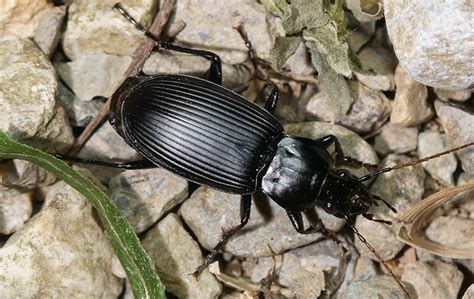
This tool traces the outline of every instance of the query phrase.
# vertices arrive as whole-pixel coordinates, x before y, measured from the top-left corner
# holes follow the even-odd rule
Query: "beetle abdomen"
[[[219,85],[194,77],[178,75],[164,75],[148,78],[140,78],[140,82],[130,90],[119,89],[114,97],[112,109],[120,109],[121,118],[117,118],[117,111],[113,111],[116,118],[122,120],[120,133],[126,141],[147,159],[183,177],[202,185],[207,185],[224,191],[243,194],[256,191],[262,169],[267,167],[275,150],[276,144],[283,136],[283,128],[271,114],[237,94]],[[128,78],[136,81],[138,78]]]

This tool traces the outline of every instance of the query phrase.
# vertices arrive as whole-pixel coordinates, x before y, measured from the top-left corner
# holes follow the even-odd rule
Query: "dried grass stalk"
[[[437,243],[430,240],[424,235],[424,229],[431,220],[431,217],[436,209],[454,198],[458,195],[469,190],[474,190],[474,179],[461,186],[449,188],[438,192],[428,197],[408,210],[399,217],[397,221],[401,224],[398,230],[397,238],[403,242],[418,249],[421,249],[433,254],[445,257],[465,259],[474,259],[474,248],[455,248]]]

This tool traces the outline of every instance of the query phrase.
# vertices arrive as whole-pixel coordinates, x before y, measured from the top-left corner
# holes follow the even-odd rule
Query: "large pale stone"
[[[62,150],[69,146],[73,141],[72,131],[69,125],[63,108],[56,104],[56,96],[58,85],[54,69],[45,54],[31,41],[27,39],[22,40],[14,39],[0,43],[0,129],[13,138],[50,151]]]
[[[472,1],[458,0],[447,1],[435,0],[420,1],[400,0],[384,0],[385,19],[389,35],[400,63],[409,74],[418,81],[430,86],[447,89],[463,89],[472,87],[474,82],[473,61],[474,44],[472,40],[472,29],[474,25],[472,15]]]
[[[0,2],[0,40],[14,38],[14,37],[23,38],[32,37],[37,26],[44,13],[54,6],[52,1],[44,0],[4,0]]]
[[[392,108],[390,119],[391,123],[406,127],[418,125],[423,123],[431,118],[433,114],[433,110],[429,105],[427,100],[428,94],[427,87],[413,80],[407,72],[399,65],[395,72],[396,93]]]
[[[146,37],[139,31],[116,10],[112,8],[116,2],[121,2],[130,14],[145,27],[149,26],[157,9],[157,1],[149,0],[125,0],[121,1],[111,0],[101,1],[75,0],[68,9],[68,20],[67,29],[64,34],[63,47],[66,54],[71,60],[75,60],[84,55],[95,53],[103,53],[119,55],[132,55],[137,47],[138,48]]]
[[[189,44],[196,48],[201,48],[208,49],[218,54],[223,61],[230,64],[241,63],[247,59],[247,50],[241,37],[234,27],[242,24],[250,39],[253,43],[257,56],[263,59],[268,59],[274,41],[271,32],[275,31],[275,25],[272,18],[267,16],[264,6],[253,0],[206,1],[194,0],[178,1],[173,19],[183,21],[188,25],[175,37],[178,42]]]
[[[122,281],[114,276],[111,271],[113,251],[105,234],[94,218],[92,206],[76,191],[60,181],[48,195],[43,209],[20,230],[12,236],[0,250],[0,293],[3,298],[117,298],[122,291]]]
[[[167,216],[148,232],[143,241],[143,246],[150,255],[157,268],[159,274],[168,291],[180,298],[217,298],[220,294],[222,290],[222,286],[206,268],[198,279],[191,275],[202,262],[202,254],[198,245],[187,232],[183,227],[177,215],[172,213]]]

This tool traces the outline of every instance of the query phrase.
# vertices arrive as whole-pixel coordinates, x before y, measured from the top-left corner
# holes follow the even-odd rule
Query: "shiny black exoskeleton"
[[[145,160],[116,164],[68,157],[57,155],[65,160],[129,169],[147,168],[160,166],[190,181],[229,193],[241,194],[241,224],[225,233],[216,249],[248,222],[250,214],[251,195],[259,190],[286,210],[291,222],[299,233],[310,233],[322,227],[304,228],[302,212],[312,209],[317,205],[330,214],[348,219],[352,216],[365,214],[377,198],[371,195],[363,184],[346,170],[334,168],[342,164],[361,166],[368,165],[344,155],[336,136],[329,135],[316,140],[300,137],[285,135],[282,125],[273,115],[279,93],[277,87],[268,81],[272,89],[263,109],[236,93],[222,86],[221,62],[218,56],[212,52],[187,48],[159,41],[132,18],[120,5],[115,5],[118,10],[142,32],[157,43],[157,48],[192,54],[210,59],[210,67],[207,79],[175,74],[152,76],[137,76],[128,78],[111,97],[109,121],[123,139],[143,156]],[[250,59],[255,57],[249,40],[242,34],[248,48]],[[329,147],[334,147],[333,154],[329,152]]]

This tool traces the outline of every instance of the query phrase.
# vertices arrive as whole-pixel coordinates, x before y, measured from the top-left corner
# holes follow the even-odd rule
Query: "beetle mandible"
[[[147,31],[127,13],[119,3],[116,8],[133,24],[148,37],[155,41],[158,49],[165,49],[204,57],[211,60],[207,80],[191,76],[175,74],[152,76],[136,76],[128,78],[111,97],[109,121],[120,136],[145,159],[117,164],[77,158],[56,154],[59,158],[71,161],[127,169],[140,169],[160,166],[190,181],[222,191],[241,195],[241,217],[240,224],[224,233],[215,248],[196,271],[198,273],[214,260],[217,250],[233,235],[246,225],[250,217],[251,195],[259,190],[286,210],[288,217],[298,233],[306,234],[319,231],[338,242],[321,224],[305,228],[302,213],[319,206],[329,214],[345,219],[357,236],[378,258],[407,295],[406,291],[382,259],[356,229],[352,220],[356,216],[360,215],[375,221],[368,212],[369,208],[378,201],[382,201],[395,212],[397,211],[381,198],[370,193],[367,187],[362,183],[382,173],[416,164],[474,144],[470,143],[442,153],[419,160],[383,169],[360,178],[354,176],[347,169],[336,168],[343,164],[369,168],[373,166],[344,155],[338,139],[331,134],[316,140],[301,137],[286,135],[281,124],[273,115],[279,96],[278,88],[266,79],[272,89],[263,108],[249,101],[242,96],[222,86],[222,75],[220,58],[212,52],[184,47],[161,41]],[[250,42],[241,31],[251,59],[255,56]],[[333,146],[335,150],[334,156],[327,150]]]

